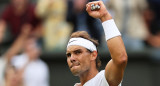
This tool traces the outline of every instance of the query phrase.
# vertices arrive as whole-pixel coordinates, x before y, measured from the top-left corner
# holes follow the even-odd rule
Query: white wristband
[[[108,40],[117,36],[121,36],[121,34],[118,29],[113,19],[109,20],[108,20],[102,23],[102,24],[104,31],[106,39],[107,40]]]

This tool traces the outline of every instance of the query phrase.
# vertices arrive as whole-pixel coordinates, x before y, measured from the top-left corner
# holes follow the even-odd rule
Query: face
[[[13,86],[17,86],[18,83],[17,82],[16,74],[17,74],[15,69],[11,67],[8,67],[6,71],[6,81],[7,81]]]
[[[31,38],[27,40],[24,48],[27,53],[29,54],[30,59],[36,59],[38,56],[39,58],[40,50],[37,45],[36,42],[36,40]]]
[[[80,46],[69,46],[67,49],[66,56],[67,54],[67,62],[70,69],[73,75],[78,76],[81,74],[83,74],[85,72],[89,71],[89,70],[91,67],[91,56],[92,56],[90,52],[85,48]]]
[[[19,5],[17,6],[25,5],[26,4],[28,0],[12,0],[12,4],[15,6],[16,6]]]

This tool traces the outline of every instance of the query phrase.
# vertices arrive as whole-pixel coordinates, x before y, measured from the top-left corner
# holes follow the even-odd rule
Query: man
[[[28,1],[30,0],[10,0],[11,2],[4,10],[0,18],[0,32],[1,36],[0,36],[1,38],[0,39],[2,40],[5,31],[8,25],[9,27],[9,31],[11,31],[11,34],[13,41],[19,36],[21,31],[24,26],[29,24],[30,25],[31,25],[33,29],[29,32],[38,36],[37,34],[40,34],[37,32],[40,32],[40,24],[41,26],[40,22],[41,22],[39,18],[36,16],[35,11],[34,13],[35,7]],[[11,41],[12,43],[12,40],[8,40]]]
[[[104,29],[105,35],[107,42],[108,47],[112,58],[108,63],[105,68],[106,69],[99,72],[98,69],[100,65],[100,61],[98,57],[96,56],[98,55],[97,48],[98,44],[95,40],[90,38],[90,37],[87,33],[83,31],[79,32],[76,32],[72,34],[67,46],[67,53],[66,51],[68,65],[73,75],[78,76],[79,76],[80,80],[80,83],[76,83],[75,86],[120,86],[121,84],[125,68],[127,64],[127,56],[125,48],[123,42],[121,38],[121,35],[113,20],[111,16],[106,9],[105,6],[102,1],[94,1],[96,2],[91,2],[86,5],[86,10],[90,16],[94,17],[95,18],[99,18],[101,21]],[[91,10],[91,5],[95,4],[93,5],[99,5],[101,9]]]
[[[30,32],[31,28],[29,25],[25,25],[23,28],[23,29],[20,34],[18,38],[17,38],[8,50],[1,56],[0,57],[0,86],[2,85],[3,86],[2,84],[4,84],[5,80],[4,82],[5,78],[4,80],[5,76],[4,78],[5,70],[8,66],[9,64],[10,66],[10,61],[12,58],[13,57],[18,54],[21,50],[23,46],[23,44],[24,44],[26,39],[28,36]],[[10,78],[10,75],[9,76]]]
[[[21,84],[19,81],[24,83],[25,86],[49,86],[49,72],[48,67],[43,61],[39,59],[40,52],[40,48],[38,46],[36,42],[36,38],[34,36],[30,36],[29,38],[31,27],[30,25],[25,25],[22,30],[20,35],[19,36],[15,41],[11,47],[0,59],[0,86],[3,84],[9,84],[9,83],[13,86],[13,83],[16,84]],[[7,78],[5,77],[4,76],[4,72],[11,71],[7,69],[8,67],[8,65],[12,65],[16,67],[16,78],[15,82],[14,82],[11,80],[10,80],[5,83],[4,82],[4,78]],[[19,53],[22,48],[24,49],[24,53],[20,55],[17,55],[17,53]],[[14,74],[12,72],[13,76],[9,75],[7,75],[10,79],[14,78]],[[23,80],[20,79],[24,78],[23,79]],[[5,69],[6,67],[6,71]],[[18,56],[15,56],[16,55]],[[10,70],[10,67],[9,68]]]
[[[24,46],[24,50],[23,54],[13,57],[13,59],[11,61],[12,65],[13,65],[18,69],[26,68],[24,70],[23,76],[24,78],[24,85],[27,86],[49,86],[49,70],[47,64],[40,59],[39,60],[40,53],[40,49],[36,42],[36,38],[33,36],[31,36],[25,40]]]

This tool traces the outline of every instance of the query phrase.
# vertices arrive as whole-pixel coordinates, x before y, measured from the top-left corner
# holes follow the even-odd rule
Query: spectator
[[[160,19],[159,14],[160,16],[160,9],[159,11],[160,7],[160,1],[158,0],[147,0],[149,5],[149,6],[148,10],[147,8],[144,14],[144,19],[145,17],[146,24],[148,27],[147,26],[148,30],[147,28],[149,34],[148,35],[146,39],[145,43],[150,46],[159,48],[160,46]]]
[[[128,49],[132,48],[132,50],[142,49],[144,47],[143,40],[145,40],[147,35],[147,32],[145,22],[143,18],[143,13],[148,6],[147,7],[147,3],[146,0],[117,0],[119,1],[115,0],[109,0],[108,4],[107,2],[108,9],[109,8],[112,15],[113,15],[113,19],[114,17],[116,23],[120,30],[123,33],[122,37],[123,37],[126,48]]]
[[[17,38],[21,31],[23,26],[26,24],[30,24],[32,26],[33,30],[31,32],[37,35],[40,35],[38,34],[40,30],[40,19],[37,18],[34,11],[34,6],[28,1],[30,0],[11,0],[11,2],[6,8],[2,14],[1,18],[0,19],[0,32],[1,32],[0,34],[3,35],[4,32],[7,26],[10,26],[11,38],[12,36],[13,40]],[[0,40],[1,39],[3,38],[0,38]],[[4,36],[0,36],[2,37]]]
[[[22,80],[23,82],[22,77],[21,73],[18,73],[18,72],[15,68],[14,66],[8,65],[6,68],[4,76],[5,76],[5,81],[3,85],[1,86],[24,86]]]
[[[29,25],[25,25],[23,28],[23,30],[22,30],[20,35],[19,36],[8,50],[5,54],[1,56],[0,61],[0,86],[6,82],[4,78],[4,73],[6,68],[6,71],[11,71],[10,70],[10,68],[12,72],[12,69],[15,69],[9,66],[9,67],[7,65],[10,65],[10,60],[11,60],[13,56],[17,55],[17,54],[22,48],[26,38],[27,38],[31,28]],[[9,70],[7,69],[9,68]],[[6,77],[8,77],[7,75]]]
[[[18,69],[19,69],[23,68],[25,64],[29,63],[24,70],[24,85],[27,86],[49,86],[49,74],[48,76],[49,72],[48,67],[43,61],[39,59],[40,53],[40,49],[36,42],[36,38],[34,37],[31,37],[27,38],[24,44],[24,52],[20,55],[13,57],[13,59],[11,61],[12,65],[13,65]]]
[[[73,32],[78,31],[87,31],[90,35],[92,37],[96,39],[101,43],[102,32],[103,30],[102,31],[102,26],[99,20],[91,17],[92,16],[89,16],[85,9],[87,7],[85,7],[87,3],[88,2],[95,1],[97,0],[69,0],[68,2],[67,21],[73,23],[74,27],[74,28]]]
[[[24,78],[23,74],[24,76],[24,71],[28,65],[31,61],[31,60],[27,62],[21,69],[17,69],[13,66],[9,64],[7,65],[4,73],[4,80],[5,80],[2,86],[25,86],[23,83],[23,76]]]
[[[52,50],[52,51],[54,50],[58,51],[57,50],[65,49],[63,48],[65,47],[68,40],[69,34],[71,33],[72,27],[72,26],[67,23],[66,20],[66,0],[38,0],[38,3],[36,9],[36,13],[39,17],[45,19],[43,20],[44,22],[44,28],[45,28],[43,32],[44,32],[44,36],[43,34],[44,40],[44,44],[45,50],[49,51]]]

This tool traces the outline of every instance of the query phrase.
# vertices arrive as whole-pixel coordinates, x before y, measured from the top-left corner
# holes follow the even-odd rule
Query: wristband
[[[108,20],[102,23],[102,24],[104,31],[106,39],[107,40],[108,40],[117,36],[121,36],[121,34],[118,29],[113,19],[109,20]]]

